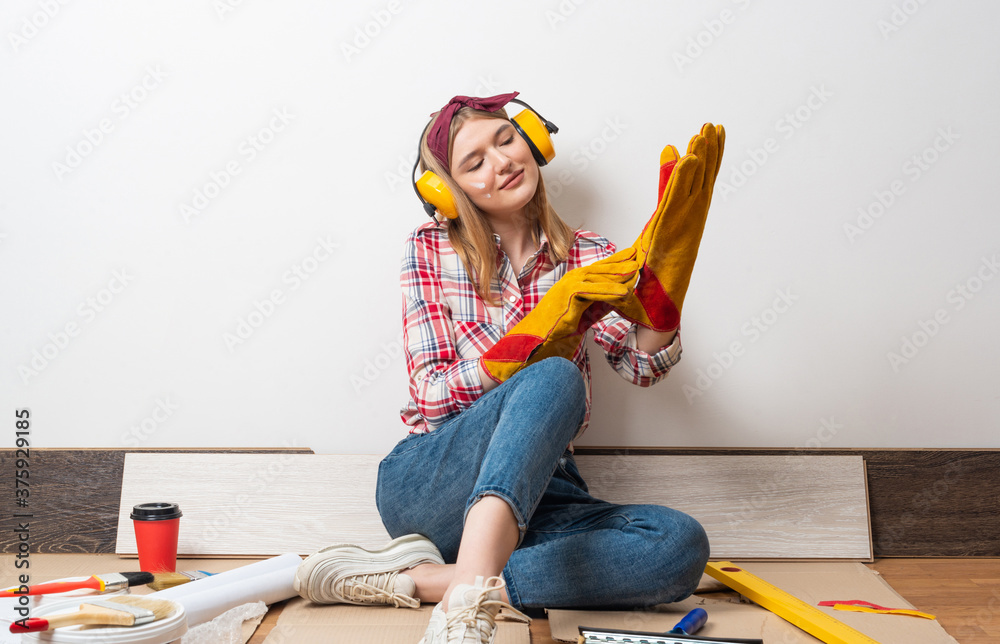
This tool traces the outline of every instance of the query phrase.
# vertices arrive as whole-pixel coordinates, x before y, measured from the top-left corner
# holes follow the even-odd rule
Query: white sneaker
[[[531,619],[500,599],[505,583],[501,577],[491,577],[485,580],[480,575],[473,585],[461,584],[455,587],[449,599],[447,614],[442,608],[442,604],[438,604],[432,612],[427,630],[419,644],[493,644],[496,633],[496,616],[501,608],[509,609],[514,617],[529,624]]]
[[[444,564],[443,559],[433,542],[420,534],[410,534],[395,539],[381,549],[369,550],[353,544],[335,544],[321,549],[304,560],[297,569],[293,586],[300,596],[312,602],[321,604],[344,603],[367,605],[380,604],[417,608],[421,604],[415,597],[415,581],[402,571],[423,563]]]

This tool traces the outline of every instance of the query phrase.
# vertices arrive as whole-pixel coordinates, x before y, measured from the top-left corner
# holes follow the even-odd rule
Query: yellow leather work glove
[[[632,295],[614,307],[624,317],[657,331],[668,332],[679,328],[680,314],[699,247],[724,149],[725,133],[723,126],[706,123],[690,141],[686,155],[680,159],[675,147],[668,144],[661,153],[658,207],[633,246],[641,266],[639,280]]]
[[[534,308],[503,337],[480,357],[480,365],[491,378],[501,383],[524,367],[549,357],[572,358],[590,326],[612,309],[608,306],[630,295],[639,264],[635,261],[635,249],[628,248],[598,262],[569,271],[549,289]]]

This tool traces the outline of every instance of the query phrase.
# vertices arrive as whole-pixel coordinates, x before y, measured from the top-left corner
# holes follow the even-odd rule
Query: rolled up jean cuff
[[[511,493],[507,490],[498,486],[486,486],[476,490],[467,504],[463,517],[463,527],[467,520],[468,514],[472,507],[485,496],[494,496],[503,500],[510,507],[518,526],[519,534],[517,543],[515,549],[520,546],[525,536],[527,529],[527,523],[522,512],[518,509]]]

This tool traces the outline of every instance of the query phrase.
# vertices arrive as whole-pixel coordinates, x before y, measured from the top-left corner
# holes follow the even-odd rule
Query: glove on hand
[[[679,328],[680,313],[697,254],[724,148],[725,128],[706,123],[700,133],[691,138],[686,156],[681,159],[673,145],[665,146],[660,158],[659,205],[634,245],[640,265],[640,277],[633,294],[614,308],[624,317],[657,331],[668,332]]]
[[[560,356],[571,360],[590,326],[611,310],[610,305],[630,295],[638,267],[634,249],[628,248],[598,262],[569,271],[549,289],[536,306],[501,339],[481,356],[480,365],[491,378],[502,383],[522,368],[546,358]]]

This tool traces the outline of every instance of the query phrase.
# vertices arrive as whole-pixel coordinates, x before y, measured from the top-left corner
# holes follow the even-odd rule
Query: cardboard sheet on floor
[[[139,571],[138,560],[125,560],[114,554],[74,554],[30,554],[29,561],[30,584],[37,584],[64,578],[82,578],[115,572]],[[253,563],[245,559],[200,559],[178,559],[178,570],[185,571],[200,570],[217,573]],[[0,598],[0,644],[18,644],[21,636],[8,633],[9,623],[20,616],[12,611],[17,598]],[[80,599],[80,603],[101,596],[87,591],[75,591],[74,593],[32,598],[31,609],[55,601],[61,602],[70,599]],[[24,573],[24,569],[14,570],[12,565],[0,579],[0,586],[4,587],[15,584],[14,574]],[[248,642],[263,618],[245,623],[243,627],[243,642]],[[130,594],[143,595],[154,591],[145,586],[136,586],[129,589]]]
[[[347,542],[379,548],[389,540],[374,502],[379,455],[338,455],[150,453],[130,453],[125,456],[116,549],[123,557],[136,555],[134,530],[129,515],[133,505],[158,499],[178,503],[182,511],[178,551],[185,556],[265,556],[291,552],[307,555],[330,543]],[[863,458],[859,456],[713,456],[589,455],[576,458],[593,496],[617,503],[655,503],[687,512],[702,524],[709,536],[713,559],[827,559],[870,560],[872,555]]]
[[[550,610],[548,616],[553,639],[560,641],[577,642],[579,625],[639,631],[667,632],[691,609],[702,606],[708,613],[709,622],[697,635],[739,638],[759,638],[767,642],[781,642],[785,644],[808,644],[820,641],[766,610],[739,597],[735,592],[700,593],[677,603],[660,605],[649,611],[584,611]],[[820,601],[859,599],[894,608],[916,608],[897,593],[874,571],[859,563],[845,562],[817,563],[758,562],[739,564],[746,570],[814,606]],[[951,644],[956,642],[936,621],[909,616],[847,612],[824,607],[817,608],[883,644]]]
[[[286,644],[291,641],[300,644],[324,644],[328,642],[350,642],[354,644],[394,644],[420,641],[425,631],[434,605],[425,605],[418,609],[399,609],[391,607],[369,607],[342,605],[316,605],[296,597],[286,603],[275,626],[264,640],[264,644]],[[529,644],[530,640],[528,624],[499,619],[495,644]]]

